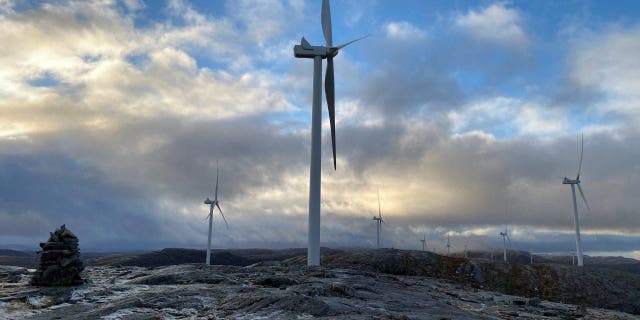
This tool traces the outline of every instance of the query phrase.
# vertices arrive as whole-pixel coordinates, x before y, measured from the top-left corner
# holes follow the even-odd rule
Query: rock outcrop
[[[80,274],[85,267],[79,256],[78,239],[64,224],[60,228],[51,233],[48,241],[40,244],[42,251],[39,252],[39,266],[31,281],[31,285],[42,286],[70,286],[82,284],[84,282],[81,277]]]
[[[470,288],[450,281],[426,277],[394,275],[349,269],[336,268],[275,265],[271,263],[261,263],[245,267],[217,265],[209,266],[199,263],[150,268],[123,266],[88,267],[85,274],[91,281],[79,288],[24,287],[16,283],[14,287],[0,286],[0,319],[50,320],[119,319],[292,319],[415,320],[493,320],[497,319],[540,320],[565,320],[569,319],[598,320],[608,319],[631,320],[640,318],[631,314],[579,305],[556,303],[536,298],[527,298]]]

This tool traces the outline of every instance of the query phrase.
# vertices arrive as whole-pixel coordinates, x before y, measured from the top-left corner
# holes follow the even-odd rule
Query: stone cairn
[[[84,282],[79,275],[85,267],[79,256],[78,239],[64,224],[60,228],[51,233],[48,241],[40,244],[42,251],[38,252],[39,256],[39,267],[31,281],[31,285],[44,286],[70,286],[82,284]]]

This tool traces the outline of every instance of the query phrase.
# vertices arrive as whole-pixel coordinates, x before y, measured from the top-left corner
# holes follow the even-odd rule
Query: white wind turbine
[[[320,227],[321,171],[321,126],[322,122],[321,103],[322,60],[327,58],[327,66],[325,78],[325,92],[327,103],[330,123],[333,154],[334,170],[336,169],[335,119],[335,92],[333,58],[338,54],[339,50],[352,43],[361,39],[357,39],[335,47],[333,46],[330,7],[329,0],[323,0],[322,4],[321,21],[326,46],[313,46],[303,37],[300,45],[294,45],[294,57],[299,58],[308,58],[314,61],[312,108],[310,179],[309,199],[308,250],[308,257],[307,262],[309,266],[320,266]]]
[[[423,239],[418,240],[421,242],[422,246],[422,251],[426,251],[426,233],[423,237]]]
[[[214,200],[210,200],[208,196],[204,202],[204,204],[210,205],[210,211],[207,217],[209,220],[208,238],[208,242],[206,256],[206,264],[210,266],[211,248],[212,229],[213,213],[214,207],[218,208],[228,230],[228,225],[223,213],[219,205],[218,196],[218,182],[219,178],[218,171],[218,163],[216,169],[216,184],[215,191]]]
[[[446,244],[447,250],[447,256],[450,256],[450,246],[451,248],[450,237],[449,232],[447,232],[447,240]]]
[[[504,232],[501,232],[499,233],[503,240],[503,258],[506,263],[507,261],[507,240],[510,244],[510,238],[508,234],[508,225],[505,225],[505,229]]]
[[[576,198],[575,185],[578,189],[587,209],[590,210],[589,206],[582,189],[580,183],[580,178],[583,155],[584,140],[582,135],[581,140],[581,150],[580,155],[578,172],[576,178],[572,180],[566,177],[563,178],[562,184],[568,184],[571,186],[572,194],[572,199],[573,203],[575,224],[576,240],[576,253],[578,261],[578,266],[581,267],[583,266],[583,256],[581,239],[580,232],[580,227],[578,210],[577,205]]]
[[[386,224],[383,219],[382,220],[381,213],[380,199],[379,188],[378,190],[378,197],[379,213],[378,217],[374,216],[373,216],[372,220],[376,221],[377,231],[377,247],[379,250],[380,246],[380,240],[382,224]]]

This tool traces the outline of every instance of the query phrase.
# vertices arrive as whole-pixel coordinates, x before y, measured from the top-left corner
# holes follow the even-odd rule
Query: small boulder
[[[277,288],[281,287],[285,287],[297,284],[297,281],[285,277],[275,276],[267,276],[265,277],[261,277],[256,280],[255,283],[257,285],[272,287]]]

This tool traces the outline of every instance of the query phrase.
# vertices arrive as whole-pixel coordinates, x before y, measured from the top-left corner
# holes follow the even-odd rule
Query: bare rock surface
[[[421,276],[394,275],[355,269],[326,267],[315,268],[279,263],[258,263],[250,266],[206,266],[202,264],[186,264],[152,268],[125,266],[102,266],[88,267],[83,274],[88,282],[78,287],[46,287],[34,288],[28,286],[29,277],[23,269],[0,269],[0,315],[0,319],[316,319],[564,319],[639,319],[633,315],[615,311],[551,302],[535,298],[527,298],[480,290],[451,281]],[[1,277],[2,273],[23,275],[17,278]]]
[[[367,271],[400,275],[423,276],[452,280],[463,285],[481,289],[492,290],[508,294],[566,303],[579,304],[622,311],[640,315],[640,275],[612,269],[596,268],[590,269],[558,264],[539,264],[529,265],[514,263],[492,262],[487,260],[447,257],[428,252],[391,249],[367,250],[362,249],[335,253],[324,256],[322,261],[325,266],[337,268],[349,268]],[[301,265],[305,264],[304,257],[288,259],[286,263]]]

